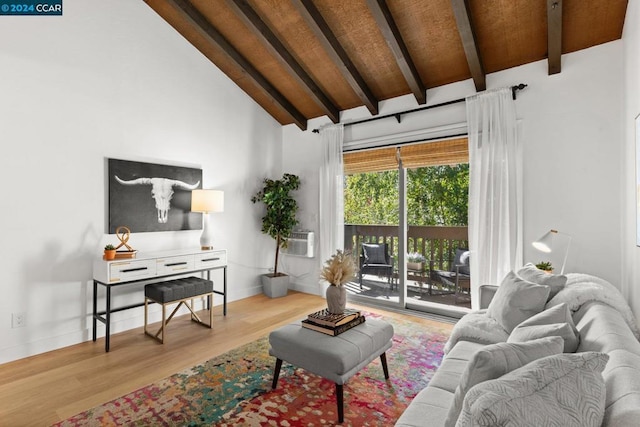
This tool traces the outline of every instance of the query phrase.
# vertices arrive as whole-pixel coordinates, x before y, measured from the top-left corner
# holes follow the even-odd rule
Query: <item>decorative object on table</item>
[[[108,233],[113,234],[118,224],[126,224],[134,232],[197,230],[203,226],[199,214],[190,212],[190,194],[192,190],[200,187],[202,180],[202,169],[112,159],[108,159],[108,184],[109,188]]]
[[[271,298],[286,296],[288,290],[289,276],[278,271],[278,264],[280,249],[287,246],[287,242],[294,228],[298,223],[296,216],[298,209],[297,201],[291,196],[291,192],[300,188],[300,179],[296,175],[285,173],[280,180],[273,180],[266,177],[263,181],[263,188],[251,198],[252,203],[262,202],[267,210],[262,218],[262,232],[276,240],[276,247],[273,273],[262,274],[261,279],[264,293]]]
[[[134,249],[127,243],[130,237],[130,229],[125,226],[119,226],[116,230],[116,236],[121,242],[116,248],[115,259],[125,259],[134,258],[137,252],[135,249]],[[124,247],[127,249],[120,249]]]
[[[338,326],[332,326],[322,325],[315,323],[308,319],[301,320],[301,325],[306,328],[314,330],[332,336],[336,336],[348,330],[365,322],[365,316],[359,316],[345,323]]]
[[[536,264],[535,265],[537,269],[550,273],[552,273],[554,269],[551,263],[552,262],[543,261]]]
[[[203,225],[203,231],[200,238],[200,245],[202,250],[209,250],[213,249],[213,236],[212,231],[209,225],[210,219],[209,213],[224,212],[224,192],[220,190],[206,189],[197,189],[192,191],[191,198],[191,211],[202,213]]]
[[[424,267],[424,263],[426,262],[426,258],[421,254],[417,252],[411,252],[407,254],[407,269],[411,270],[422,271]]]
[[[337,250],[328,260],[326,260],[321,272],[321,278],[330,284],[326,291],[326,296],[329,313],[336,314],[341,314],[345,311],[347,295],[344,285],[352,280],[356,277],[357,268],[354,259],[350,253],[346,253],[341,250]]]
[[[572,236],[568,234],[557,231],[557,230],[552,229],[541,237],[532,243],[533,247],[540,251],[544,253],[549,253],[553,252],[553,247],[556,236],[561,235],[566,236],[567,241],[566,245],[564,249],[564,256],[561,269],[560,274],[563,274],[567,259],[572,238]]]
[[[307,320],[314,323],[321,325],[333,327],[342,325],[358,317],[362,316],[361,310],[346,308],[342,314],[334,314],[325,309],[312,313],[307,316]]]
[[[106,260],[111,260],[115,259],[116,252],[116,248],[111,244],[107,244],[104,248],[104,254],[103,259]]]

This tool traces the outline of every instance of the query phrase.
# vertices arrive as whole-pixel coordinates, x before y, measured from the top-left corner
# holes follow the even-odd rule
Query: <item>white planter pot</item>
[[[423,263],[421,262],[407,262],[407,269],[412,270],[416,270],[421,271],[423,267]]]
[[[271,298],[276,298],[286,296],[288,291],[289,281],[289,275],[283,275],[274,277],[269,274],[261,275],[261,281],[263,289],[264,294]]]

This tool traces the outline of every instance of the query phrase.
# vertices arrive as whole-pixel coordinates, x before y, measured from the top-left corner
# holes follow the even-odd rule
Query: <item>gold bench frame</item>
[[[183,305],[189,309],[192,321],[208,328],[212,330],[213,324],[213,292],[212,292],[191,296],[187,298],[169,301],[164,303],[159,302],[149,297],[145,296],[144,311],[144,333],[163,344],[165,343],[166,327],[181,306]],[[155,334],[148,331],[148,305],[149,301],[162,305],[162,319],[161,326]],[[194,299],[206,296],[209,308],[209,323],[204,323],[193,309]],[[166,318],[166,307],[170,304],[174,304],[178,303],[168,318]]]

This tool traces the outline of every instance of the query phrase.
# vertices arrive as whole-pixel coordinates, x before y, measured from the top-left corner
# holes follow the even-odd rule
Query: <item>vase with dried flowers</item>
[[[330,284],[326,291],[326,297],[329,312],[333,314],[342,314],[346,306],[346,289],[344,285],[356,277],[357,267],[352,255],[341,250],[337,250],[325,263],[321,272],[321,278]]]

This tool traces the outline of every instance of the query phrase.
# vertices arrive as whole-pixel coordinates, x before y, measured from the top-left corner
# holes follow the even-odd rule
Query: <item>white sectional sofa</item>
[[[528,264],[509,279],[505,278],[500,287],[486,286],[481,289],[481,303],[489,307],[467,314],[457,323],[445,348],[445,357],[428,386],[417,395],[396,423],[397,427],[438,426],[581,426],[640,426],[640,335],[633,314],[616,288],[602,279],[584,274],[546,275]],[[567,313],[568,320],[562,319],[563,311]]]

